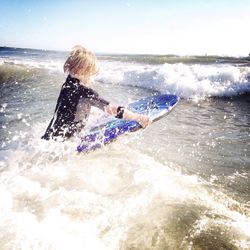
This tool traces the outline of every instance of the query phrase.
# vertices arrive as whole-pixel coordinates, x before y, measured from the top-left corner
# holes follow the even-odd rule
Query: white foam
[[[163,93],[171,94],[175,94],[183,98],[197,100],[212,96],[214,97],[219,96],[225,96],[229,97],[238,95],[250,91],[250,68],[246,67],[227,64],[199,65],[201,64],[187,65],[182,63],[155,65],[145,65],[133,63],[112,61],[100,61],[100,71],[98,76],[96,76],[95,80],[100,82],[110,84],[119,84],[144,88],[146,88]],[[0,64],[9,63],[35,68],[42,68],[63,73],[63,60],[46,60],[48,61],[25,59],[16,59],[2,58]]]
[[[122,244],[128,248],[131,246],[145,248],[151,248],[151,239],[165,228],[174,232],[166,238],[176,246],[181,243],[173,236],[182,233],[183,237],[191,230],[179,229],[175,232],[176,225],[182,220],[192,229],[193,237],[198,237],[201,230],[209,233],[211,223],[231,232],[236,231],[241,240],[248,239],[250,222],[248,217],[230,208],[239,204],[225,195],[212,189],[195,175],[191,176],[186,176],[151,157],[133,148],[118,142],[115,146],[109,145],[101,150],[86,155],[74,153],[74,147],[78,143],[69,141],[64,143],[41,141],[38,136],[41,132],[43,124],[38,124],[31,133],[35,136],[15,150],[6,161],[7,169],[0,174],[0,232],[0,245],[5,249],[53,249],[120,249]],[[188,220],[189,216],[200,219],[199,228],[193,227],[193,222]],[[201,215],[204,208],[210,214],[220,215],[216,217]],[[173,221],[173,227],[165,221]],[[136,230],[139,224],[140,231]],[[220,224],[223,217],[223,225]]]
[[[45,61],[37,59],[36,60],[32,59],[15,59],[5,58],[1,58],[0,65],[7,64],[12,64],[21,66],[25,66],[31,68],[35,68],[52,70],[54,71],[63,72],[63,62],[59,60],[49,60]]]
[[[148,66],[136,64],[130,64],[126,63],[122,67],[121,63],[104,63],[99,75],[95,80],[106,83],[120,84],[145,88],[147,88],[164,93],[175,94],[183,98],[199,99],[212,96],[233,96],[250,91],[250,69],[247,67],[241,67],[230,65],[186,65],[181,63],[175,64],[165,64],[157,66]]]

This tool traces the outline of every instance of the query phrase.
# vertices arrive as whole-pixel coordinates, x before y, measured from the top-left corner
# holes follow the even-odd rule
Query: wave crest
[[[175,94],[186,99],[202,99],[208,97],[235,96],[243,93],[250,92],[250,69],[247,67],[240,67],[232,65],[186,65],[182,63],[176,64],[165,64],[158,66],[126,65],[123,68],[117,64],[112,70],[109,65],[104,65],[104,70],[102,70],[96,80],[106,83],[112,83],[139,87],[151,89],[162,93]]]
[[[174,94],[186,99],[190,99],[197,100],[209,97],[231,97],[250,92],[250,68],[246,66],[242,66],[229,64],[212,64],[208,65],[200,64],[195,64],[191,65],[182,63],[170,64],[167,63],[159,65],[147,65],[123,62],[100,60],[100,73],[94,80],[109,84],[118,84],[149,89],[165,94]],[[62,75],[62,61],[36,61],[24,59],[24,60],[5,59],[0,60],[0,67],[1,79],[4,80],[14,75],[18,74],[21,79],[34,75],[33,71],[40,70],[48,70],[52,73]]]

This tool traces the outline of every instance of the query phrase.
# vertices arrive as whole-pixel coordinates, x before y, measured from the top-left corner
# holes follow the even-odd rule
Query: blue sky
[[[250,20],[250,0],[150,0],[110,0],[103,1],[99,0],[74,0],[70,1],[62,0],[0,0],[0,46],[8,46],[63,50],[69,50],[76,44],[81,44],[95,52],[118,53],[139,53],[166,54],[170,53],[184,55],[196,54],[245,55],[250,54],[250,34],[249,30]]]

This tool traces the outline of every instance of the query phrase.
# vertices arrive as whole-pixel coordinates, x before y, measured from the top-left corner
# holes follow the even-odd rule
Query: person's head
[[[84,78],[88,78],[98,73],[98,69],[96,56],[94,54],[83,47],[79,45],[75,46],[74,46],[71,52],[64,65],[64,72],[76,76]]]

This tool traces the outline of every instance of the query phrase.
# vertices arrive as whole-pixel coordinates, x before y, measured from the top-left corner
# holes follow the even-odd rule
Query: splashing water
[[[75,149],[79,142],[79,137],[63,143],[42,141],[40,137],[44,132],[53,113],[56,101],[64,76],[57,68],[44,66],[53,60],[62,65],[62,58],[54,55],[46,59],[32,57],[27,65],[27,53],[25,58],[21,55],[16,56],[19,62],[11,65],[13,58],[2,58],[0,66],[0,230],[0,249],[6,250],[19,249],[139,249],[250,249],[250,223],[249,194],[250,160],[249,74],[249,68],[232,64],[188,65],[182,63],[154,65],[101,60],[101,71],[93,87],[104,97],[114,103],[125,105],[129,102],[156,93],[175,93],[184,98],[171,114],[155,123],[148,128],[121,138],[115,142],[89,154],[78,154]],[[87,129],[92,126],[102,114],[93,108]],[[39,60],[45,64],[32,63]]]

